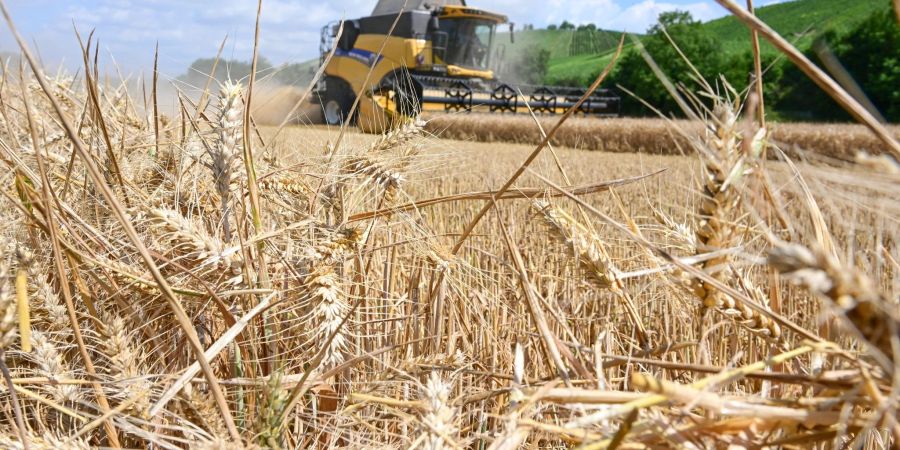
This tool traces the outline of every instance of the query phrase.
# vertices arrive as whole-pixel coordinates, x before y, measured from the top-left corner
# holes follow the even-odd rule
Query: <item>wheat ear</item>
[[[387,132],[377,140],[361,155],[349,158],[345,164],[343,170],[346,174],[363,177],[370,180],[375,184],[383,188],[386,203],[392,203],[404,179],[403,172],[407,165],[409,158],[417,152],[417,147],[407,145],[413,140],[422,135],[425,122],[417,118],[411,118],[398,127]],[[391,150],[403,147],[408,147],[401,153],[399,161],[391,161],[386,153]]]
[[[311,267],[304,279],[304,287],[313,304],[313,313],[315,334],[323,342],[342,326],[343,319],[349,311],[349,306],[344,292],[341,278],[334,266],[343,261],[346,255],[351,254],[357,250],[364,237],[360,228],[347,227],[336,230],[316,229],[316,233],[320,235],[316,245],[307,248],[305,258]],[[326,350],[322,363],[325,367],[332,367],[343,362],[347,340],[343,332],[338,331]]]
[[[257,441],[265,448],[284,448],[284,425],[280,419],[287,405],[288,393],[281,385],[282,376],[280,372],[275,372],[269,379],[261,395],[259,411],[255,423]]]
[[[221,86],[219,100],[219,114],[217,122],[218,142],[207,150],[212,160],[211,166],[216,185],[216,190],[220,197],[222,218],[225,236],[227,240],[231,240],[231,235],[229,218],[230,214],[230,194],[232,185],[242,172],[238,170],[243,152],[243,120],[242,85],[228,81]]]
[[[72,332],[69,328],[69,321],[66,308],[62,303],[54,288],[47,283],[38,271],[37,265],[32,265],[31,274],[31,278],[36,284],[35,296],[38,300],[39,307],[46,313],[47,329],[58,334],[69,336]]]
[[[458,447],[453,439],[458,430],[455,421],[456,410],[449,405],[450,385],[442,380],[438,372],[431,372],[425,384],[420,387],[420,396],[425,405],[425,409],[420,418],[422,425],[422,433],[426,436],[424,448],[431,450],[441,450],[447,447]]]
[[[768,256],[768,263],[780,272],[820,297],[830,300],[834,305],[841,309],[849,322],[872,347],[876,348],[893,362],[895,353],[891,343],[892,339],[900,339],[900,317],[897,300],[892,301],[876,289],[871,279],[861,272],[843,265],[831,255],[821,251],[811,251],[805,247],[795,244],[782,244],[772,249]]]
[[[203,428],[213,436],[227,436],[227,429],[214,401],[207,393],[203,393],[193,387],[191,383],[187,383],[184,388],[178,395],[180,401],[178,403],[182,408],[187,419]],[[194,444],[190,448],[196,448]]]
[[[160,230],[168,240],[177,246],[187,248],[190,256],[202,262],[201,266],[210,266],[229,270],[232,275],[240,275],[240,269],[243,263],[236,248],[227,248],[221,241],[207,233],[202,227],[198,226],[174,210],[158,208],[147,208],[147,217],[152,229]]]
[[[34,360],[38,367],[38,373],[43,376],[53,380],[60,379],[73,378],[73,371],[69,368],[55,344],[49,339],[47,335],[36,330],[32,337],[35,348],[33,354]],[[51,393],[56,401],[63,403],[73,401],[78,399],[78,387],[74,385],[52,383],[47,388]]]
[[[144,360],[144,353],[135,345],[123,319],[119,316],[106,319],[105,339],[101,341],[99,346],[109,363],[108,368],[109,374],[114,381],[116,391],[112,397],[125,401],[135,398],[139,399],[130,408],[144,418],[149,407],[149,396],[152,385],[143,375],[148,372],[141,367],[140,362]]]
[[[326,342],[329,336],[340,328],[344,316],[348,313],[349,309],[341,284],[340,278],[331,265],[322,264],[312,270],[305,280],[305,287],[315,305],[313,315],[316,321],[316,330],[317,342]],[[347,340],[343,332],[337,332],[326,350],[322,363],[324,367],[329,368],[336,366],[344,361],[344,352],[347,344]]]
[[[737,205],[739,199],[732,184],[728,182],[732,172],[732,162],[736,156],[738,145],[737,118],[731,106],[719,101],[714,109],[717,117],[714,134],[707,142],[710,153],[704,160],[704,174],[703,195],[698,211],[700,221],[696,230],[699,251],[724,248],[731,244],[733,236],[733,229],[727,217]],[[716,308],[722,306],[722,294],[698,280],[693,283],[694,292],[706,308]],[[707,261],[700,266],[704,268],[728,264],[728,256],[722,256]],[[713,275],[717,280],[722,281],[728,277],[727,270],[720,270]]]
[[[390,130],[381,136],[381,137],[371,144],[366,153],[372,155],[377,154],[399,147],[408,143],[414,139],[422,135],[426,122],[417,117],[407,120],[397,128]]]
[[[553,235],[568,248],[579,266],[583,268],[590,281],[600,288],[609,290],[621,301],[642,345],[649,343],[647,332],[643,324],[631,297],[628,293],[619,275],[619,271],[609,256],[603,243],[596,234],[592,232],[564,210],[543,201],[537,201],[532,204],[534,209],[542,214],[545,222]]]
[[[734,185],[744,173],[746,156],[741,151],[741,135],[738,130],[737,118],[734,105],[718,100],[714,110],[716,117],[714,132],[707,142],[707,152],[704,159],[704,172],[703,197],[698,211],[700,222],[696,232],[698,254],[704,251],[724,249],[731,246],[735,237],[735,228],[729,219],[741,200]],[[701,300],[704,310],[709,308],[727,317],[732,318],[752,332],[765,338],[777,340],[781,338],[781,329],[775,322],[730,296],[725,295],[700,280],[693,280],[691,287],[695,296]],[[718,281],[725,282],[731,277],[729,253],[701,262],[700,267],[705,269],[718,268],[711,276]],[[757,133],[749,147],[754,148],[765,135]]]
[[[6,435],[0,431],[0,448],[11,450],[23,450],[27,449],[34,450],[91,450],[92,448],[86,441],[80,438],[62,438],[50,433],[46,433],[40,436],[37,436],[29,432],[26,437],[29,446],[25,447],[21,441]]]

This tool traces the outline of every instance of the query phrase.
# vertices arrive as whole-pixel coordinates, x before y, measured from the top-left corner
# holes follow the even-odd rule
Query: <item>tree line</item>
[[[198,58],[192,63],[184,74],[177,78],[181,81],[194,86],[203,86],[210,75],[216,80],[222,82],[229,79],[234,80],[247,80],[252,69],[252,62],[232,59],[220,59],[217,64],[215,58]],[[281,84],[303,87],[312,79],[316,67],[308,63],[293,63],[274,66],[265,56],[259,56],[257,63],[257,79],[265,79],[270,78]],[[212,71],[215,65],[215,72]]]
[[[845,32],[825,31],[804,54],[821,67],[825,58],[838,61],[885,119],[890,122],[900,122],[900,26],[888,5]],[[696,91],[697,84],[691,77],[691,69],[666,37],[666,32],[701,74],[711,83],[721,75],[738,90],[751,84],[753,76],[753,57],[750,51],[728,54],[711,34],[687,12],[676,11],[661,14],[658,22],[640,42],[671,81]],[[779,53],[767,52],[762,55],[763,76],[767,110],[773,118],[787,120],[850,121],[850,116],[813,83],[792,63]],[[606,85],[621,85],[663,112],[679,115],[679,108],[637,50],[632,48],[623,55]],[[622,113],[628,115],[651,115],[656,114],[632,96],[623,93]],[[579,85],[587,85],[590,80],[570,80]]]

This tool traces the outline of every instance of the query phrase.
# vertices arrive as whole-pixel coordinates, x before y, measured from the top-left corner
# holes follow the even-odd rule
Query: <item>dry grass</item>
[[[84,91],[85,81],[58,76],[44,87],[7,70],[0,86],[0,146],[3,228],[0,252],[0,367],[4,372],[0,444],[6,448],[85,448],[89,446],[222,449],[255,448],[542,448],[749,447],[890,448],[900,436],[897,414],[900,271],[898,177],[891,167],[759,160],[760,145],[781,145],[745,119],[739,98],[721,98],[702,126],[676,122],[664,130],[647,121],[573,122],[562,137],[599,124],[635,124],[606,130],[628,154],[551,148],[542,153],[508,192],[492,196],[534,149],[524,145],[434,139],[414,120],[384,137],[348,133],[336,147],[338,131],[324,128],[257,129],[244,123],[245,87],[226,83],[202,112],[186,106],[177,119],[161,119],[158,134],[152,117],[140,114],[118,89]],[[678,135],[683,157],[659,151],[668,134]],[[487,203],[494,206],[466,240],[460,235]],[[861,149],[846,139],[830,143],[848,156]],[[655,174],[608,185],[599,182]],[[441,129],[438,119],[424,128]]]
[[[681,136],[673,132],[673,125],[696,134],[701,133],[705,125],[682,120],[670,121],[653,118],[644,119],[630,118],[599,119],[578,117],[569,120],[554,137],[552,144],[573,148],[614,152],[636,152],[652,154],[691,154],[690,143]],[[873,154],[884,153],[885,145],[864,126],[850,124],[794,123],[772,124],[769,138],[783,149],[794,155],[801,150],[851,162],[859,151],[865,150]],[[537,144],[542,138],[531,117],[526,115],[441,114],[429,117],[428,131],[448,138],[481,142],[499,142]],[[557,119],[552,117],[539,117],[544,129],[548,129]],[[900,126],[887,127],[900,139]]]

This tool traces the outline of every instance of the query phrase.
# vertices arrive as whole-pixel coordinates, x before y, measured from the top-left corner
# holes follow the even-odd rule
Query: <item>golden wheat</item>
[[[697,136],[703,132],[704,123],[681,120],[673,121],[655,118],[606,118],[602,119],[577,117],[569,120],[551,140],[551,144],[573,148],[609,152],[656,154],[689,154],[690,141],[680,134],[672,130],[675,126]],[[790,153],[802,150],[847,161],[853,160],[861,149],[876,153],[884,152],[886,148],[883,143],[863,126],[850,124],[776,123],[771,126],[771,140]],[[532,118],[526,115],[500,117],[476,113],[455,115],[437,114],[428,116],[426,130],[444,137],[467,141],[520,143],[537,145],[542,137]],[[552,116],[538,117],[544,129],[550,129],[557,119]],[[888,128],[900,139],[900,126],[892,125]]]
[[[61,77],[44,89],[5,73],[0,88],[0,151],[4,229],[0,257],[0,339],[4,376],[0,405],[5,412],[0,446],[19,448],[78,448],[92,447],[237,449],[244,448],[585,448],[752,447],[889,448],[900,435],[892,386],[896,374],[898,246],[897,175],[815,157],[792,164],[757,159],[759,145],[785,146],[777,128],[768,135],[745,126],[738,100],[704,93],[714,114],[698,114],[704,123],[574,119],[553,140],[570,147],[639,152],[637,156],[558,148],[538,156],[503,196],[492,197],[534,150],[534,146],[441,140],[428,135],[447,123],[412,120],[380,137],[347,131],[338,145],[335,129],[291,127],[280,133],[244,121],[249,87],[224,82],[207,107],[184,103],[174,119],[146,115],[122,85],[88,91],[96,86]],[[534,140],[536,131],[529,118],[450,117],[477,122],[475,138]],[[865,146],[849,137],[827,141],[832,156],[854,155]],[[19,319],[33,330],[31,354],[16,337]],[[33,305],[33,318],[17,311],[14,290]],[[697,302],[717,311],[698,327]],[[816,248],[818,242],[833,243],[828,255],[788,248]],[[463,233],[486,204],[493,208],[465,237]],[[837,312],[843,326],[830,333],[827,311]],[[199,341],[209,365],[201,364],[188,339]],[[616,192],[559,186],[556,179],[575,186],[612,186]],[[97,155],[95,161],[73,155],[82,145]],[[119,125],[105,138],[99,119]],[[63,123],[85,122],[69,135]],[[401,196],[409,201],[401,208],[389,208]]]

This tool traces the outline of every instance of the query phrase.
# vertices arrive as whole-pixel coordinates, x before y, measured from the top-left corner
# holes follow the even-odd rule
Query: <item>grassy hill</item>
[[[579,80],[586,80],[609,63],[614,52],[614,47],[599,54],[593,55],[581,55],[570,57],[563,57],[551,59],[545,79],[546,83],[552,85],[575,85],[579,84]],[[631,44],[626,44],[625,50],[631,47]]]
[[[552,58],[566,58],[578,53],[602,53],[616,46],[618,38],[618,32],[605,30],[553,30],[541,29],[539,30],[519,30],[515,32],[515,43],[510,43],[508,32],[498,33],[496,40],[497,44],[506,48],[507,52],[520,52],[530,48],[537,48],[544,49],[550,52]]]
[[[792,41],[802,49],[807,48],[815,37],[828,30],[834,30],[840,32],[846,31],[878,9],[888,4],[886,0],[797,0],[759,8],[756,11],[757,16],[786,38]],[[749,33],[744,25],[731,16],[707,22],[704,26],[714,36],[719,37],[726,52],[750,51]],[[763,52],[772,52],[777,51],[765,42],[762,47]]]
[[[619,33],[614,31],[602,30],[548,30],[520,30],[515,32],[515,42],[510,42],[509,32],[498,33],[496,38],[497,56],[497,66],[512,62],[521,57],[526,52],[537,49],[549,52],[551,63],[549,69],[559,71],[576,71],[592,67],[591,61],[615,48],[618,41]],[[505,78],[509,78],[511,74],[507,74]],[[515,74],[510,77],[515,78]]]
[[[817,36],[828,30],[843,31],[847,30],[879,8],[883,8],[889,3],[885,0],[795,0],[789,2],[757,8],[756,14],[783,36],[795,43],[801,50],[805,50]],[[615,41],[619,36],[614,36],[610,47],[596,54],[571,56],[555,53],[550,61],[547,76],[545,80],[548,84],[572,84],[573,80],[583,80],[595,73],[610,61]],[[704,24],[708,31],[722,43],[724,52],[731,54],[750,50],[749,33],[744,25],[733,17],[728,16]],[[763,43],[762,49],[765,54],[777,51],[767,43]]]

